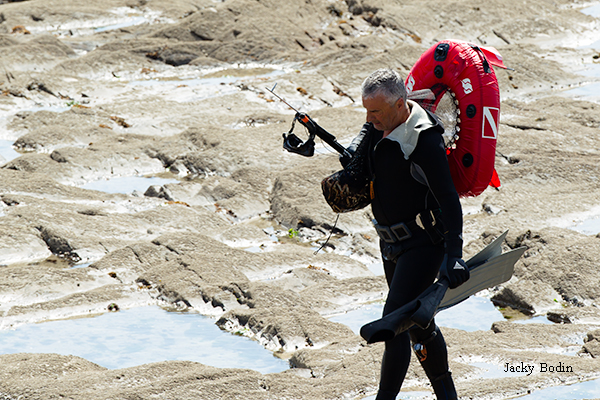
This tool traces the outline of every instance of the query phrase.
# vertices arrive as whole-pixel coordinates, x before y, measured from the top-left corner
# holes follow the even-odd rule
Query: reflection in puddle
[[[174,183],[179,182],[175,179],[169,179],[154,177],[131,176],[129,177],[119,177],[103,180],[89,182],[82,186],[83,189],[95,190],[110,193],[118,193],[129,194],[135,191],[139,192],[143,194],[151,185],[164,185],[170,183]]]
[[[169,360],[187,360],[221,368],[248,368],[264,373],[280,372],[289,369],[288,362],[278,358],[255,341],[220,330],[211,318],[192,313],[166,312],[158,307],[142,307],[106,314],[92,318],[83,318],[48,322],[21,326],[14,330],[0,331],[0,354],[25,353],[54,353],[79,356],[109,369],[116,369]]]
[[[504,320],[503,316],[494,306],[489,299],[483,297],[473,296],[463,302],[456,305],[437,314],[435,318],[436,322],[439,326],[463,330],[467,331],[488,330],[494,322]],[[330,318],[331,321],[345,324],[358,334],[362,325],[382,317],[383,304],[369,304],[343,314],[334,316]]]
[[[519,400],[546,400],[550,399],[555,400],[577,400],[597,398],[600,391],[600,381],[599,379],[563,386],[551,387],[539,390],[535,390],[531,394],[516,398]]]

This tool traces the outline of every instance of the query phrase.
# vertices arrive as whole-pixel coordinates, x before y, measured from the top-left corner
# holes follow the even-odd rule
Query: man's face
[[[401,99],[397,100],[394,104],[390,104],[387,98],[381,94],[377,93],[368,97],[363,97],[362,102],[367,112],[366,121],[372,123],[374,127],[378,130],[388,133],[394,129],[403,122],[403,117],[404,101]]]

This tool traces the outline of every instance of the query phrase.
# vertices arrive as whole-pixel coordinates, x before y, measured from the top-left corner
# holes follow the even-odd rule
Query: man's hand
[[[461,258],[454,256],[450,256],[446,254],[440,268],[440,275],[447,278],[449,282],[449,288],[453,289],[459,286],[468,280],[470,276],[469,270],[465,262]]]

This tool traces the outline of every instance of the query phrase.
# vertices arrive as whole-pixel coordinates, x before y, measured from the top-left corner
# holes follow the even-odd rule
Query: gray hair
[[[406,102],[407,94],[405,86],[403,81],[399,74],[395,71],[390,69],[378,69],[365,79],[361,87],[363,97],[368,98],[382,93],[391,105],[401,98]]]

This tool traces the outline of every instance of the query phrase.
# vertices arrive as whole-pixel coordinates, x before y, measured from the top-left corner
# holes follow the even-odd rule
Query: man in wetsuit
[[[380,240],[385,275],[390,289],[383,312],[384,316],[413,300],[435,281],[438,274],[448,280],[451,288],[457,287],[470,277],[462,256],[462,208],[450,174],[442,135],[443,129],[434,116],[407,98],[405,86],[400,76],[394,70],[382,69],[374,72],[362,83],[362,102],[367,112],[366,123],[361,133],[368,142],[368,169],[372,185],[372,210]],[[426,329],[414,327],[385,342],[385,350],[382,362],[380,384],[376,400],[391,400],[397,397],[408,368],[411,354],[411,340],[416,354],[434,389],[438,400],[456,399],[457,396],[449,369],[446,343],[433,320]]]

